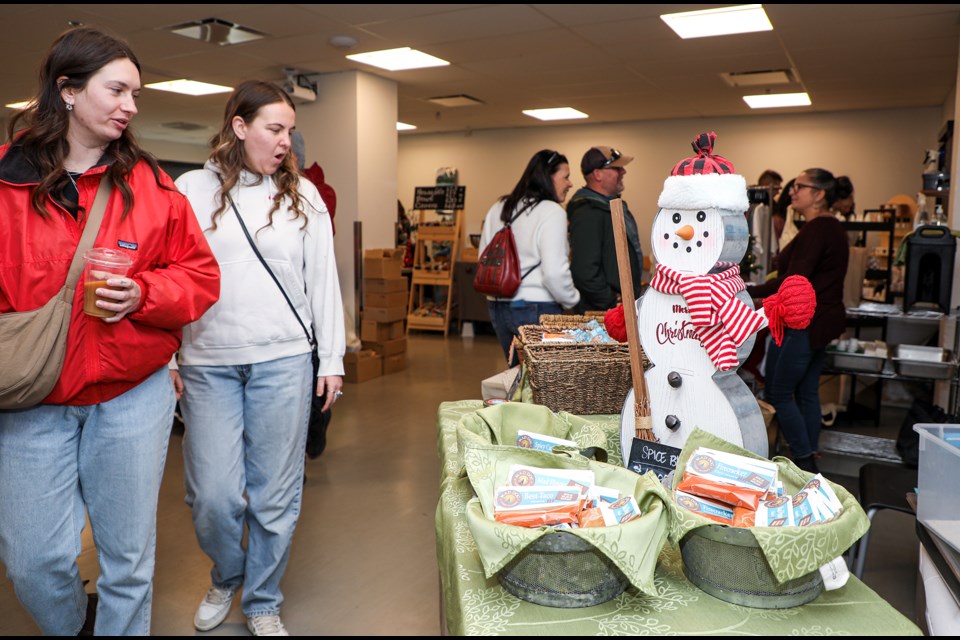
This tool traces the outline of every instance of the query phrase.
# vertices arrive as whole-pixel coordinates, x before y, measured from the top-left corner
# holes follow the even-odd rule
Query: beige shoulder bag
[[[25,409],[35,406],[47,397],[59,379],[63,364],[75,290],[83,265],[83,253],[91,247],[98,233],[112,188],[107,178],[103,177],[63,287],[53,298],[37,310],[0,314],[0,410]]]

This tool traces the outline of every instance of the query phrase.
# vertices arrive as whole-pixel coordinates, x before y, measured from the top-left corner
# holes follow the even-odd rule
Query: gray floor
[[[443,400],[479,397],[479,381],[499,371],[502,357],[494,337],[483,335],[466,339],[421,333],[409,338],[408,370],[357,385],[349,383],[335,412],[327,451],[318,460],[308,461],[303,510],[283,587],[286,598],[281,616],[293,635],[438,635],[438,585],[433,525],[439,474],[435,441],[437,404]],[[209,583],[209,562],[198,549],[183,496],[183,473],[179,435],[173,436],[161,496],[152,632],[158,635],[193,635],[193,612]],[[911,517],[886,511],[878,516],[867,562],[865,582],[909,618],[913,619],[917,545]],[[34,635],[39,632],[17,602],[9,582],[0,579],[0,635]],[[885,411],[880,430],[866,422],[853,424],[852,431],[888,437],[894,436],[904,411]],[[79,562],[83,577],[95,579],[97,568],[88,528]],[[208,635],[244,635],[248,633],[236,604],[225,624]],[[850,474],[849,462],[826,457],[821,465],[828,475],[855,489],[855,479],[830,474],[832,468]]]

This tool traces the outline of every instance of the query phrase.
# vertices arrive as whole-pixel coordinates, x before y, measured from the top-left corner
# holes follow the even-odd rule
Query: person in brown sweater
[[[771,344],[767,356],[765,398],[776,408],[778,421],[788,443],[795,463],[803,470],[817,472],[815,459],[821,426],[819,379],[827,344],[842,333],[845,327],[845,308],[843,302],[843,284],[848,262],[849,246],[843,226],[829,211],[837,196],[837,181],[830,172],[822,169],[808,169],[797,177],[789,193],[793,209],[804,216],[805,222],[797,236],[781,251],[778,277],[747,290],[755,298],[763,298],[776,293],[784,279],[792,275],[801,275],[807,278],[815,289],[817,305],[815,314],[808,328],[803,330],[785,329],[782,346]]]

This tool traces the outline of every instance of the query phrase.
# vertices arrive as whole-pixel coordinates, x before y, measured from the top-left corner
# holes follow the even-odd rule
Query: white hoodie
[[[310,345],[292,310],[249,244],[230,204],[212,229],[213,214],[219,207],[220,184],[217,165],[208,160],[204,169],[186,173],[176,180],[176,186],[189,200],[221,269],[221,289],[219,301],[197,321],[184,327],[180,358],[180,365],[234,365],[258,363],[310,352]],[[272,226],[265,227],[277,188],[271,176],[263,177],[244,171],[230,195],[259,250],[293,303],[301,319],[318,338],[319,376],[343,375],[345,343],[342,303],[336,267],[330,218],[327,209],[314,185],[304,179],[300,180],[299,193],[308,224],[288,211],[290,200],[285,200],[274,214]]]

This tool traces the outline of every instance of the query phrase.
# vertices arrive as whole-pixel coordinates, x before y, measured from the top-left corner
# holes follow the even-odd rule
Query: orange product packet
[[[604,527],[606,524],[601,510],[598,506],[597,508],[588,508],[583,510],[580,515],[579,523],[581,528],[598,527]]]
[[[579,505],[559,505],[554,507],[542,507],[534,509],[503,512],[495,512],[495,521],[516,526],[534,528],[542,526],[549,526],[559,524],[578,524]]]
[[[739,528],[751,528],[755,526],[756,511],[743,507],[738,506],[734,508],[733,526]]]
[[[684,478],[677,487],[678,490],[695,495],[720,501],[735,507],[739,506],[746,507],[755,511],[766,492],[754,490],[714,481],[702,477],[689,474],[685,474]]]

